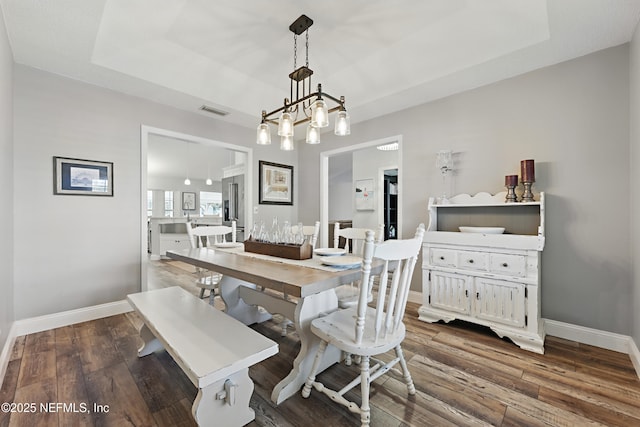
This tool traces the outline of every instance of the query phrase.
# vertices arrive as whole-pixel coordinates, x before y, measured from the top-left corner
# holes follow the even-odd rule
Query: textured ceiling
[[[231,113],[221,120],[255,128],[262,109],[271,110],[280,106],[289,89],[288,73],[293,70],[293,36],[287,26],[304,12],[315,21],[310,30],[309,63],[315,83],[322,83],[325,91],[337,97],[344,94],[353,123],[382,115],[629,41],[640,17],[640,0],[392,0],[326,0],[321,2],[306,0],[214,0],[76,0],[54,1],[30,0],[0,0],[16,62],[195,112],[203,103]],[[298,66],[304,62],[304,35],[298,41]]]

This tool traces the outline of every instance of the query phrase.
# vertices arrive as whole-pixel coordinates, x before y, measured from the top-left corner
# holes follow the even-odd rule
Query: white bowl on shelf
[[[467,233],[471,233],[492,234],[503,234],[506,228],[502,227],[481,227],[463,226],[459,227],[460,232]]]

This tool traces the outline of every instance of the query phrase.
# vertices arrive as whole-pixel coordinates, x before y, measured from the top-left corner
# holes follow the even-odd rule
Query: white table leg
[[[272,315],[256,306],[246,304],[239,296],[238,290],[240,286],[245,286],[256,289],[256,285],[225,275],[224,275],[219,283],[220,295],[226,307],[225,312],[232,317],[247,325],[263,322],[270,319]]]
[[[244,426],[255,419],[255,411],[249,407],[250,399],[254,389],[254,385],[248,374],[248,367],[204,388],[200,388],[192,407],[192,414],[199,426]]]
[[[271,400],[278,405],[291,396],[299,392],[304,384],[311,369],[320,340],[311,332],[310,323],[321,313],[328,313],[338,308],[337,296],[332,289],[321,293],[301,298],[295,312],[294,321],[301,343],[300,351],[295,360],[291,372],[275,386],[272,392]],[[341,353],[336,347],[329,346],[325,352],[319,372],[340,361]]]

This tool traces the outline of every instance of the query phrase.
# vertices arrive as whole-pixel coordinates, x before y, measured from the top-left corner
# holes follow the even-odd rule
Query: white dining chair
[[[316,221],[314,225],[303,225],[302,228],[303,229],[302,233],[307,240],[308,240],[310,245],[315,248],[319,234],[320,228],[320,221]],[[298,225],[291,225],[291,231],[293,235],[298,235]]]
[[[384,239],[384,224],[380,224],[377,229],[373,230],[366,228],[355,228],[351,227],[345,228],[340,228],[340,223],[336,222],[334,227],[334,248],[338,248],[340,244],[340,238],[344,240],[344,247],[348,253],[358,256],[362,256],[366,236],[368,231],[374,231],[374,243],[381,243]],[[339,308],[347,308],[355,306],[358,301],[359,290],[361,281],[358,281],[336,287],[335,291],[338,301]],[[350,367],[352,360],[352,355],[348,353],[344,353],[344,360],[346,365]],[[372,294],[374,277],[371,276],[369,286],[369,301],[373,299]],[[356,362],[360,362],[357,357]]]
[[[358,256],[362,255],[363,246],[365,241],[367,231],[371,229],[363,228],[340,228],[340,224],[336,222],[334,227],[334,248],[338,248],[340,243],[340,238],[345,239],[345,248],[347,252]],[[356,305],[358,297],[358,283],[352,283],[339,286],[335,290],[338,300],[339,307],[346,308]],[[381,243],[384,238],[384,224],[380,224],[374,231],[374,242]]]
[[[228,240],[232,242],[236,242],[236,223],[234,220],[230,226],[198,226],[194,227],[192,223],[187,223],[187,230],[189,237],[191,247],[193,248],[214,246],[218,244],[227,242],[227,235],[231,235]],[[219,283],[222,278],[222,274],[196,267],[196,272],[198,276],[195,282],[197,287],[200,288],[200,299],[204,298],[205,290],[209,290],[209,303],[213,304],[216,293],[216,289]]]
[[[394,374],[405,383],[409,394],[414,395],[416,390],[401,347],[406,331],[403,320],[409,293],[411,280],[424,235],[424,225],[420,223],[413,239],[389,240],[382,243],[374,243],[374,231],[368,231],[365,239],[361,275],[361,283],[370,283],[371,269],[374,258],[384,263],[380,276],[380,285],[371,305],[368,301],[369,291],[364,285],[360,288],[357,306],[338,310],[312,320],[310,329],[321,341],[316,353],[313,365],[301,393],[304,398],[309,398],[312,388],[325,394],[333,401],[346,407],[352,412],[361,414],[361,426],[370,426],[370,408],[369,401],[370,383],[386,373]],[[359,375],[339,391],[333,390],[316,379],[327,345],[333,345],[344,352],[360,356]],[[345,395],[359,384],[361,392],[361,405],[347,399]],[[397,263],[396,272],[388,282],[388,264],[393,261]],[[384,355],[384,361],[377,357],[394,349],[395,357]],[[400,370],[395,366],[400,363]]]

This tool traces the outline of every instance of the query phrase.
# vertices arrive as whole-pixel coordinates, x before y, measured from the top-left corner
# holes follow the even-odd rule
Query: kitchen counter
[[[222,225],[222,217],[179,217],[175,218],[169,217],[151,217],[148,222],[148,250],[151,260],[159,260],[167,250],[178,249],[185,249],[190,247],[189,239],[187,233],[186,226],[189,221],[197,225]]]

